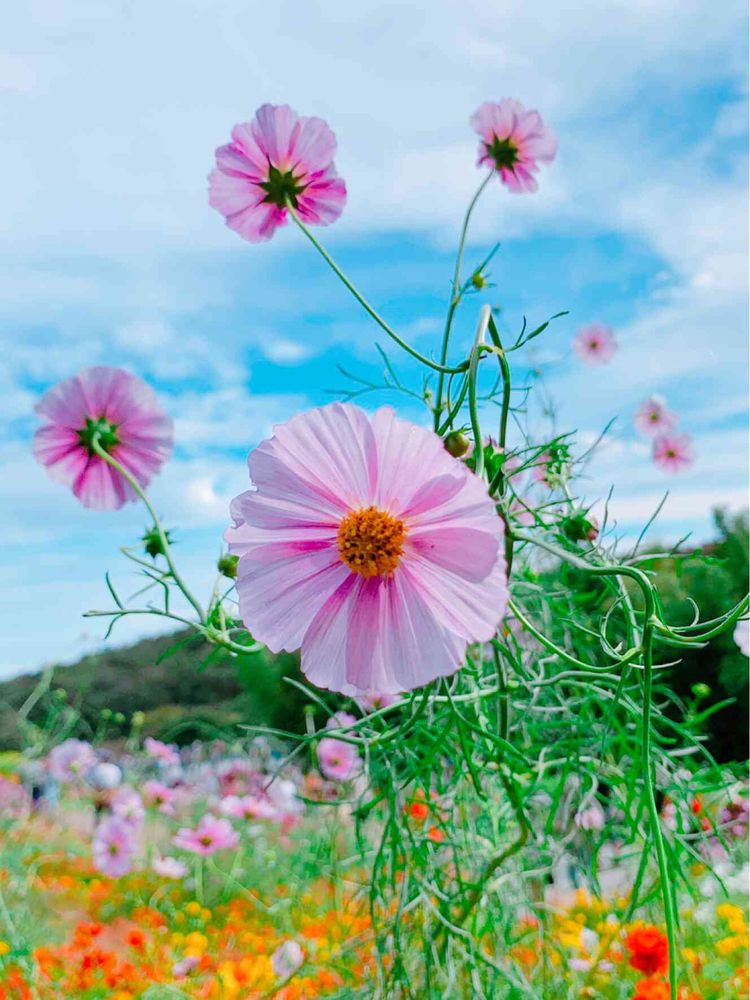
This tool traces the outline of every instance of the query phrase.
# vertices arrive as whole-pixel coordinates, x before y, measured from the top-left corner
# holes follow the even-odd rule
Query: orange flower
[[[646,925],[634,929],[627,937],[625,943],[630,954],[629,963],[631,967],[650,976],[667,971],[668,965],[668,940],[665,934],[653,925]]]
[[[631,1000],[669,1000],[670,992],[668,984],[662,979],[658,978],[648,978],[639,981],[636,985],[636,991]]]

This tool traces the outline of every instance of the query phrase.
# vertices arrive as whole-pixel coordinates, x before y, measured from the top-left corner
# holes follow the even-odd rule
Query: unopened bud
[[[692,686],[691,690],[694,696],[699,699],[704,699],[710,696],[713,690],[705,683],[700,682],[693,685]]]
[[[143,543],[145,552],[152,558],[165,554],[161,535],[155,524],[151,528],[147,529],[141,539]],[[168,544],[172,545],[172,539],[169,531],[165,530],[164,535]]]
[[[471,278],[471,282],[475,289],[479,290],[483,289],[489,285],[484,275],[479,270],[473,273]]]
[[[140,729],[144,725],[146,716],[144,712],[139,710],[134,712],[131,718],[131,724],[132,728],[136,729]]]
[[[582,511],[580,511],[562,520],[562,530],[566,537],[572,541],[580,541],[587,540],[592,542],[597,538],[599,531],[599,526],[596,518]]]
[[[444,447],[454,458],[461,458],[466,454],[471,446],[471,441],[462,431],[452,431],[444,438]]]
[[[217,568],[220,573],[229,579],[236,579],[237,575],[237,567],[239,560],[238,556],[227,553],[221,556],[217,563]]]

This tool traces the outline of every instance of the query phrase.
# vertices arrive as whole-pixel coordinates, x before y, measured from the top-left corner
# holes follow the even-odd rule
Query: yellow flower
[[[725,920],[728,925],[730,930],[736,935],[740,935],[746,933],[746,925],[743,912],[738,906],[728,903],[722,903],[717,906],[716,912],[719,917]]]
[[[203,921],[206,922],[210,920],[212,915],[211,909],[206,908],[202,908],[200,915]]]
[[[208,946],[208,939],[200,932],[195,931],[186,935],[185,939],[185,943],[188,948],[203,952]]]
[[[6,940],[0,940],[0,956],[4,956],[8,954],[11,950],[10,946]]]
[[[745,940],[743,936],[736,935],[720,939],[715,946],[717,951],[722,957],[730,954],[737,949],[744,948],[745,944]]]
[[[201,905],[196,901],[191,901],[186,905],[185,910],[188,915],[192,916],[196,916],[200,914],[202,910]]]

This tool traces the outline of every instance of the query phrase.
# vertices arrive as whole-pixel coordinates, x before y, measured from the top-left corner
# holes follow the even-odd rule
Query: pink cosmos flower
[[[173,815],[175,811],[175,805],[179,795],[177,791],[164,783],[156,780],[148,780],[143,785],[143,797],[146,804],[151,807],[155,808],[164,815]]]
[[[121,877],[130,871],[133,857],[136,848],[133,828],[119,817],[111,816],[100,823],[95,831],[92,842],[92,851],[94,867],[100,872],[112,878]]]
[[[123,787],[116,792],[111,803],[112,814],[131,826],[138,827],[143,821],[145,813],[141,796],[133,788]]]
[[[397,696],[380,692],[372,692],[357,699],[357,702],[364,712],[371,712],[392,706],[399,700]]]
[[[232,131],[232,141],[216,150],[216,167],[209,176],[209,204],[224,215],[228,226],[250,242],[269,240],[278,227],[287,223],[289,201],[303,222],[326,226],[340,217],[346,198],[346,188],[343,180],[337,176],[333,160],[336,148],[335,136],[325,122],[318,118],[299,117],[290,107],[265,104],[258,110],[252,122],[237,124]]]
[[[51,750],[48,757],[48,768],[51,775],[59,781],[66,783],[72,782],[82,777],[93,767],[98,763],[96,755],[91,745],[87,742],[73,738],[69,738]]]
[[[324,777],[338,781],[346,781],[352,778],[360,769],[360,756],[355,746],[332,737],[325,737],[319,741],[317,752],[320,769]]]
[[[665,399],[659,395],[653,395],[642,403],[635,415],[634,422],[635,428],[642,433],[652,437],[661,434],[667,433],[675,429],[678,422],[678,416],[667,409]]]
[[[665,471],[671,473],[678,473],[690,467],[693,463],[695,457],[691,439],[688,434],[667,434],[658,436],[654,441],[652,455],[654,463]]]
[[[275,819],[278,811],[268,799],[252,795],[237,796],[230,795],[220,801],[220,809],[223,814],[230,817],[247,820],[262,819]]]
[[[84,506],[97,509],[116,509],[137,498],[132,488],[122,476],[93,451],[92,442],[96,435],[103,450],[111,454],[144,488],[169,455],[172,447],[172,421],[162,410],[152,389],[139,379],[120,369],[101,366],[89,368],[49,389],[34,409],[46,422],[35,432],[32,449],[37,460],[46,467],[51,477],[69,487]]]
[[[172,841],[177,847],[190,852],[204,856],[209,856],[220,850],[235,848],[239,841],[239,836],[228,820],[215,817],[206,813],[200,820],[196,828],[180,828]]]
[[[175,979],[182,979],[187,977],[200,963],[200,959],[195,955],[189,955],[181,959],[174,964],[172,968],[172,974]]]
[[[573,347],[580,360],[588,364],[605,364],[609,362],[616,352],[618,346],[611,328],[599,323],[592,323],[579,329],[573,343]]]
[[[501,180],[513,193],[534,192],[539,188],[534,174],[539,170],[539,163],[550,163],[557,153],[557,141],[554,135],[545,125],[537,110],[528,110],[518,101],[505,98],[498,102],[486,102],[471,116],[470,123],[480,137],[478,166],[489,166],[498,171]]]
[[[155,873],[164,878],[177,880],[182,878],[188,873],[188,867],[183,861],[170,856],[163,857],[157,854],[152,861],[152,868]]]
[[[175,746],[147,736],[144,742],[144,748],[148,755],[155,759],[159,764],[166,767],[171,766],[176,766],[180,764],[180,758],[178,750]]]
[[[275,652],[301,647],[303,672],[315,685],[352,695],[402,692],[455,672],[463,660],[468,641],[489,641],[504,613],[508,597],[503,552],[503,526],[482,482],[446,452],[438,435],[397,418],[391,408],[383,407],[371,418],[355,405],[335,403],[300,415],[275,430],[249,457],[250,474],[257,490],[242,494],[231,503],[235,525],[224,534],[233,553],[239,556],[237,586],[241,616],[254,637]]]

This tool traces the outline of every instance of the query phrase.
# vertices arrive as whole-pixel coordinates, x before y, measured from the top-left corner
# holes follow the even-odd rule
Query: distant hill
[[[238,724],[263,724],[291,730],[302,726],[304,696],[282,678],[300,679],[297,655],[273,655],[266,651],[246,657],[232,658],[185,630],[168,636],[141,640],[133,645],[86,656],[74,664],[54,668],[48,690],[38,700],[28,718],[37,725],[45,725],[45,716],[64,705],[81,717],[77,733],[95,732],[102,727],[103,715],[122,713],[127,721],[118,723],[108,719],[107,734],[128,733],[133,712],[145,712],[144,733],[186,742],[199,736],[214,735]],[[0,749],[18,748],[23,741],[17,713],[43,680],[43,673],[22,676],[0,683]]]

